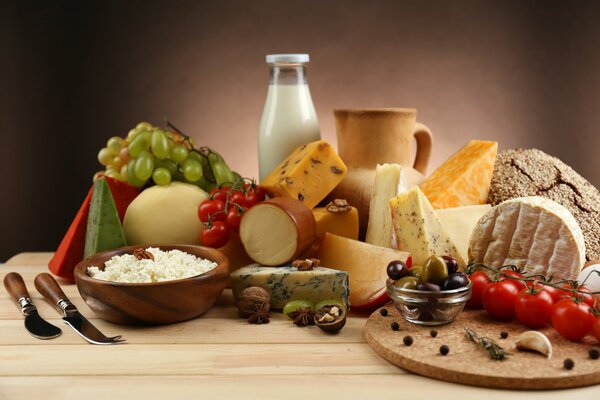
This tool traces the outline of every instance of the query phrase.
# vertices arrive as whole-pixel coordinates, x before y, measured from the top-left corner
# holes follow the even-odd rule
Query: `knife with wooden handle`
[[[20,274],[13,272],[9,272],[4,278],[3,282],[6,289],[9,294],[18,305],[22,313],[25,317],[24,325],[27,330],[33,337],[44,340],[54,338],[58,336],[62,333],[61,329],[49,323],[40,317],[37,310],[30,297],[24,281]]]
[[[107,337],[103,334],[86,319],[69,300],[56,281],[49,273],[39,273],[34,280],[35,287],[41,294],[58,308],[63,314],[63,320],[89,343],[102,345],[119,343],[126,341],[119,336],[111,337]]]

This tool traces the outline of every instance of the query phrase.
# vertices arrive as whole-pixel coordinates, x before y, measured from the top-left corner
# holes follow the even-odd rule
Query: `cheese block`
[[[394,243],[392,221],[390,204],[390,200],[399,194],[408,190],[408,185],[406,176],[401,165],[397,164],[378,164],[376,168],[374,182],[370,202],[368,225],[366,235],[366,242],[375,245],[385,247],[393,247]]]
[[[101,177],[94,182],[86,229],[86,237],[84,251],[84,258],[86,258],[103,251],[108,250],[127,245],[116,206],[114,201],[108,184],[105,178]]]
[[[468,206],[436,210],[436,213],[442,225],[457,248],[462,258],[466,261],[468,260],[468,251],[471,234],[479,219],[485,215],[492,207],[488,204],[480,205]]]
[[[349,296],[348,273],[323,267],[316,267],[308,271],[301,271],[290,265],[278,267],[268,267],[257,264],[250,264],[230,274],[230,281],[233,293],[236,299],[242,290],[251,286],[257,286],[266,289],[271,297],[271,309],[282,309],[290,300],[307,300],[315,304],[323,300],[337,300],[349,307]]]
[[[315,219],[311,210],[304,205],[301,201],[285,197],[279,197],[267,200],[256,205],[246,211],[241,220],[239,231],[242,243],[249,257],[258,263],[267,266],[277,266],[286,264],[296,259],[306,251],[312,245],[316,238],[316,228]]]
[[[480,219],[473,231],[470,242],[469,255],[471,260],[496,268],[506,265],[514,265],[525,268],[528,273],[552,276],[556,279],[576,279],[585,262],[585,248],[582,230],[571,213],[563,206],[551,200],[537,196],[518,198],[506,201],[493,208]]]
[[[308,208],[313,208],[322,200],[339,184],[346,174],[347,170],[346,166],[329,143],[322,141],[316,141],[304,145],[298,148],[291,154],[274,170],[260,184],[271,197],[284,196],[302,201]]]
[[[497,142],[473,140],[446,161],[436,170],[420,185],[421,189],[435,209],[484,204],[486,203],[490,186],[498,146]]]
[[[349,211],[343,212],[329,212],[326,207],[317,207],[312,210],[316,223],[316,235],[319,240],[323,239],[323,238],[327,232],[340,236],[356,240],[358,240],[359,223],[358,210],[353,206]]]
[[[374,304],[375,300],[382,298],[387,299],[385,296],[387,275],[386,268],[390,261],[399,260],[409,263],[410,254],[402,251],[382,247],[326,233],[321,245],[317,256],[322,266],[348,272],[350,285],[350,302],[353,307],[363,307],[369,304]]]
[[[425,261],[432,255],[448,255],[455,258],[459,265],[466,265],[465,261],[447,232],[443,227],[437,215],[426,197],[418,186],[390,200],[394,230],[398,249],[409,252],[415,265],[424,265]]]

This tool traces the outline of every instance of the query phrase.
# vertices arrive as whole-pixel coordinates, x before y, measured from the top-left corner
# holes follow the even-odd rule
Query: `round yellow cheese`
[[[147,189],[137,196],[127,209],[123,222],[123,226],[128,245],[179,244],[200,244],[200,233],[202,225],[197,216],[197,212],[199,204],[210,196],[197,186],[180,182],[174,182],[164,186],[154,186]]]

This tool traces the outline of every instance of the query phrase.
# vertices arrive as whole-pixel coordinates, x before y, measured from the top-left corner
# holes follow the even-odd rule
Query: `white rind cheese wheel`
[[[585,245],[582,231],[572,214],[563,206],[551,200],[537,196],[518,198],[506,201],[493,208],[479,220],[472,233],[469,248],[469,256],[470,260],[496,268],[506,265],[514,265],[525,268],[528,273],[550,276],[561,279],[576,279],[585,261]]]

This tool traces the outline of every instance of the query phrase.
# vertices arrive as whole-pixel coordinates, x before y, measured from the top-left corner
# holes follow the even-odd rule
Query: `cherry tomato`
[[[198,209],[198,216],[201,222],[208,222],[212,218],[213,221],[221,221],[225,220],[225,203],[219,200],[215,199],[213,200],[206,200],[201,203]]]
[[[245,198],[245,204],[246,208],[250,208],[260,202],[256,193],[253,189],[251,189],[246,193]]]
[[[209,192],[211,200],[212,199],[216,199],[222,201],[224,204],[227,200],[229,190],[229,188],[214,188]]]
[[[523,290],[518,296],[515,302],[515,313],[518,320],[524,325],[530,328],[535,329],[543,328],[545,326],[550,322],[554,303],[551,294],[545,290],[541,290],[535,294],[527,290]]]
[[[593,294],[587,294],[592,292],[584,286],[575,287],[569,283],[566,283],[560,286],[567,290],[560,291],[559,299],[566,298],[576,298],[586,303],[591,306],[594,306],[594,299]],[[585,292],[585,294],[581,293],[574,293],[570,290],[574,289],[574,288],[581,292]]]
[[[600,342],[600,316],[596,316],[594,320],[592,330],[593,334],[598,342]]]
[[[242,192],[238,191],[234,191],[230,193],[229,202],[239,206],[241,207],[245,207],[246,205],[246,197]]]
[[[526,289],[527,286],[526,286],[525,282],[518,280],[523,278],[523,274],[520,273],[516,271],[510,269],[501,270],[504,274],[509,276],[510,277],[505,277],[501,276],[501,280],[508,280],[515,284],[520,290]],[[516,279],[510,279],[512,278],[518,278]]]
[[[218,248],[225,246],[229,240],[230,232],[226,225],[223,221],[214,221],[210,226],[206,225],[203,226],[201,232],[201,240],[202,244],[209,247]]]
[[[515,302],[520,292],[519,287],[509,280],[504,280],[487,285],[482,293],[482,300],[484,308],[492,318],[504,320],[513,318],[515,315]]]
[[[551,297],[554,303],[558,302],[561,291],[558,289],[554,287],[547,285],[540,284],[542,290],[550,294]]]
[[[247,197],[248,193],[252,192],[254,197],[256,197],[257,203],[265,200],[266,196],[264,189],[260,186],[254,183],[250,184],[248,184],[244,185],[244,189]]]
[[[225,222],[227,226],[231,231],[238,232],[241,219],[245,209],[239,209],[238,207],[232,206],[227,213],[226,217]]]
[[[488,284],[490,284],[490,280],[487,274],[482,271],[478,271],[468,276],[472,283],[472,289],[471,298],[467,301],[466,306],[467,308],[476,309],[483,307],[482,296],[483,291]]]
[[[563,298],[554,305],[551,319],[554,329],[562,336],[569,340],[578,341],[585,337],[592,330],[595,318],[591,312],[591,307],[587,304],[583,302],[578,302],[571,298]]]

